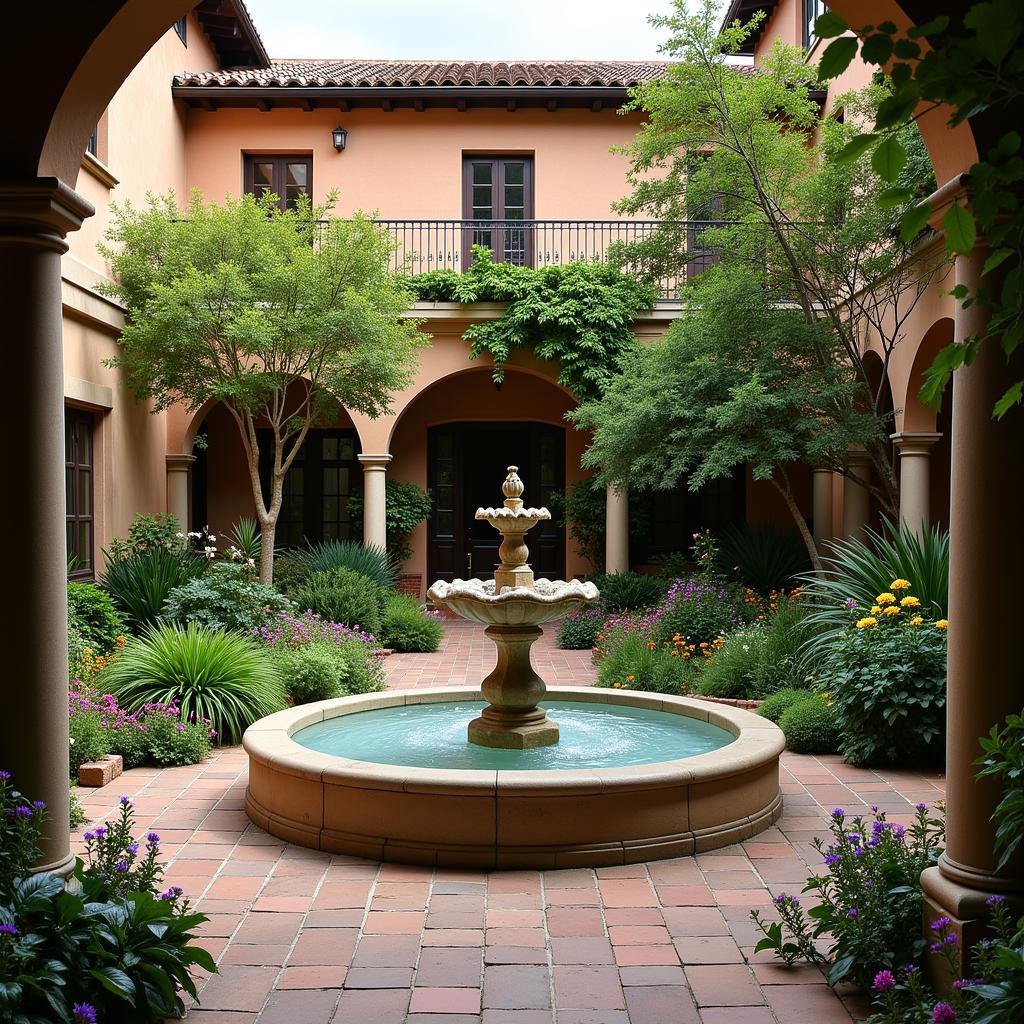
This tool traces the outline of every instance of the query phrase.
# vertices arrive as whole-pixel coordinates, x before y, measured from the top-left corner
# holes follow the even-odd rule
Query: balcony
[[[700,246],[704,230],[720,222],[709,221],[601,220],[482,220],[382,219],[375,221],[391,233],[397,244],[391,263],[394,271],[415,274],[444,269],[460,272],[471,263],[471,247],[479,244],[491,250],[498,261],[537,268],[559,265],[575,261],[607,261],[612,258],[621,263],[615,251],[642,243],[668,228],[676,237],[676,245],[684,249],[689,256],[683,273],[657,277],[654,282],[660,302],[678,300],[687,279],[718,260],[716,251]],[[636,269],[628,261],[622,267],[626,270]]]

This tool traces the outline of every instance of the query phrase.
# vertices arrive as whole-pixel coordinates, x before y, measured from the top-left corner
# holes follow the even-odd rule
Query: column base
[[[66,879],[70,878],[76,866],[77,856],[69,851],[58,861],[34,866],[31,870],[31,874],[50,873]]]
[[[500,749],[532,749],[557,744],[559,740],[559,726],[540,709],[540,720],[517,726],[504,722],[489,720],[487,716],[488,707],[482,716],[470,722],[468,729],[468,741],[477,745]]]

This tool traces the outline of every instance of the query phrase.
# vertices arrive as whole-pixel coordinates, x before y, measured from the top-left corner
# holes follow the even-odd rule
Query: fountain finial
[[[517,473],[518,467],[513,465],[507,467],[508,474],[502,485],[502,491],[505,496],[504,506],[513,510],[517,510],[523,506],[521,498],[524,491],[524,485]]]

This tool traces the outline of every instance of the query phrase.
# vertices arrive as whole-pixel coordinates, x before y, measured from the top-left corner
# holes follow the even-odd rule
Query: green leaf
[[[911,79],[895,93],[885,98],[879,105],[876,113],[875,128],[879,130],[892,127],[908,121],[912,116],[920,100],[920,87],[917,82]]]
[[[895,181],[907,162],[907,155],[903,146],[895,135],[890,135],[883,139],[873,153],[871,164],[874,171],[885,180],[891,182]]]
[[[999,419],[1015,405],[1020,404],[1024,395],[1024,379],[1012,385],[995,404],[994,411],[995,418]]]
[[[839,164],[851,162],[861,156],[878,138],[877,134],[869,133],[857,135],[846,144],[835,157],[835,162]]]
[[[984,264],[980,275],[984,277],[995,269],[1011,256],[1014,255],[1013,250],[1006,248],[1001,248],[994,251],[989,255]]]
[[[837,77],[848,67],[858,52],[858,38],[850,36],[844,36],[834,40],[825,50],[820,61],[818,72],[819,79],[823,81]]]
[[[861,51],[861,57],[865,62],[878,65],[884,65],[889,59],[893,52],[893,40],[889,35],[878,33],[868,37],[863,43]]]
[[[909,28],[907,32],[907,36],[912,39],[933,36],[945,31],[949,24],[950,18],[945,15],[941,15],[922,25]]]
[[[919,58],[921,51],[919,45],[907,39],[899,39],[894,42],[893,50],[896,57],[905,60],[913,60]]]
[[[878,208],[882,209],[886,209],[898,206],[910,201],[914,196],[913,191],[907,188],[901,187],[893,187],[880,192],[876,201]]]
[[[814,23],[814,34],[818,39],[832,38],[841,35],[849,29],[844,19],[833,11],[828,11],[819,16]]]
[[[91,975],[112,993],[127,1001],[131,1001],[135,993],[135,984],[126,973],[115,967],[106,967],[90,971]]]
[[[905,244],[911,242],[920,232],[926,228],[932,214],[932,210],[928,202],[923,202],[909,208],[904,214],[901,220],[900,235]]]
[[[977,235],[975,220],[969,211],[958,203],[952,203],[943,219],[943,225],[946,235],[947,250],[964,254],[969,253],[974,247]]]

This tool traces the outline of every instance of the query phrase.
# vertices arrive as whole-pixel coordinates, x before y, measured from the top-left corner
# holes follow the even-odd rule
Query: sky
[[[658,46],[664,34],[647,23],[649,13],[669,13],[671,0],[304,0],[245,0],[270,57],[476,59],[659,59]]]

